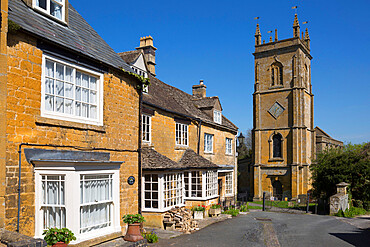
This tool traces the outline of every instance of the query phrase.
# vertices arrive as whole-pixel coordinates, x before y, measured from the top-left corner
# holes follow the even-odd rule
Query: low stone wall
[[[15,232],[8,231],[2,228],[0,228],[0,244],[3,244],[9,247],[42,247],[47,246],[46,241],[42,239],[35,239],[31,237]]]

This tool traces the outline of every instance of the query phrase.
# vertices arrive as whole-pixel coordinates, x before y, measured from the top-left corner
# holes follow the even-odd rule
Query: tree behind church
[[[336,194],[336,184],[343,182],[350,183],[349,190],[352,195],[352,200],[361,201],[365,207],[369,210],[370,196],[370,143],[365,144],[355,145],[348,144],[342,149],[334,149],[336,148],[329,149],[317,154],[316,163],[311,165],[312,177],[313,193],[316,198],[320,198],[328,200],[330,196]]]

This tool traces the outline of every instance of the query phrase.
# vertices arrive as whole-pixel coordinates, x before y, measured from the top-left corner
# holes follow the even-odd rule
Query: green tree
[[[332,148],[317,154],[316,162],[311,166],[313,189],[314,197],[327,199],[336,193],[336,184],[342,182],[346,182],[350,184],[349,188],[353,199],[362,201],[367,204],[370,200],[370,143],[365,143],[367,144],[355,145],[348,144],[342,149],[338,149]]]

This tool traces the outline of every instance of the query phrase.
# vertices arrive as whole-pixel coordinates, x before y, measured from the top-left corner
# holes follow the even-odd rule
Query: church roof
[[[70,4],[68,6],[68,25],[64,25],[48,18],[29,7],[22,1],[17,0],[9,0],[9,19],[20,26],[23,30],[30,34],[47,41],[53,44],[83,55],[89,58],[103,63],[119,69],[121,68],[132,72],[132,70],[118,55],[98,34]]]

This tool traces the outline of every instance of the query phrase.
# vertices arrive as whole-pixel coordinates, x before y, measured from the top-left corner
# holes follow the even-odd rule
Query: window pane
[[[97,100],[96,93],[96,91],[90,91],[90,103],[92,104],[96,104]]]
[[[54,63],[48,60],[46,60],[46,76],[49,77],[53,78],[54,76]]]
[[[48,111],[53,111],[54,109],[54,97],[49,95],[46,95],[45,98],[45,109]]]
[[[88,89],[84,89],[83,87],[82,91],[82,95],[81,100],[84,102],[88,103],[89,101],[89,91]]]
[[[89,77],[88,75],[84,74],[82,74],[82,86],[87,88],[88,87]]]
[[[97,89],[96,84],[96,78],[92,77],[90,77],[90,89],[96,90]]]
[[[36,4],[37,6],[46,10],[46,1],[48,0],[36,0]]]
[[[75,107],[76,113],[74,113],[78,116],[81,116],[82,112],[81,111],[81,103],[77,102],[76,103],[76,109]]]
[[[56,111],[59,112],[63,113],[64,111],[64,99],[59,97],[56,97]]]
[[[64,84],[65,90],[65,96],[69,98],[73,98],[73,84],[67,83]]]
[[[62,80],[64,80],[64,66],[60,64],[57,63],[56,66],[56,78]]]
[[[81,101],[81,87],[76,86],[75,94],[76,100]]]
[[[45,93],[52,94],[54,94],[54,80],[50,79],[46,79],[45,84]]]
[[[65,102],[65,113],[70,114],[72,115],[73,113],[73,101],[68,99],[66,99]]]
[[[95,106],[90,106],[90,113],[89,117],[93,119],[97,119],[97,107]]]
[[[58,81],[57,79],[56,84],[56,95],[63,96],[64,94],[64,83],[62,81]]]
[[[50,14],[55,17],[59,19],[62,19],[62,6],[52,1],[51,0],[50,10]]]

